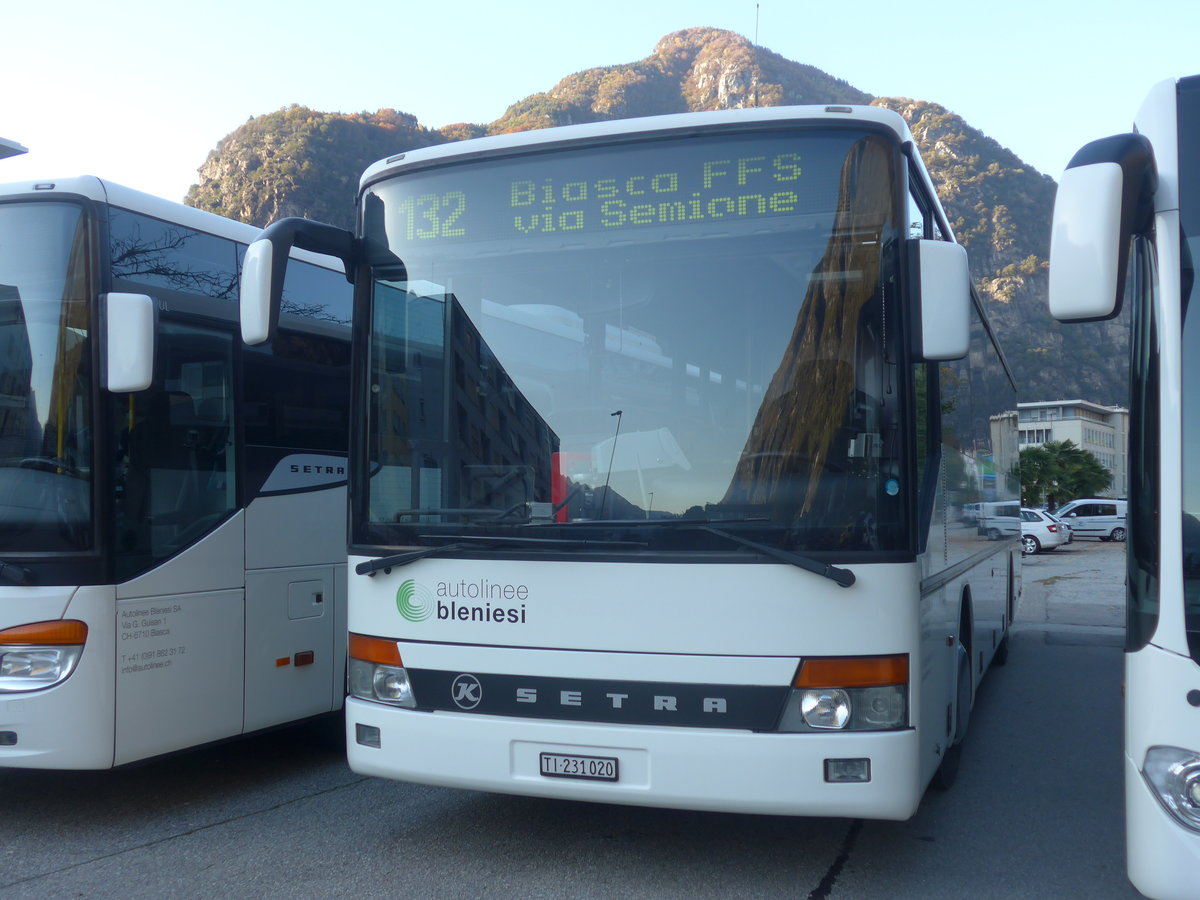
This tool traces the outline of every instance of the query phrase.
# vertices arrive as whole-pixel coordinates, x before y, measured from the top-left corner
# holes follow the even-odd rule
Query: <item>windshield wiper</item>
[[[534,537],[467,535],[421,535],[421,537],[449,537],[453,539],[453,543],[427,547],[366,561],[357,565],[354,571],[361,575],[372,575],[379,570],[397,567],[434,555],[458,551],[468,546],[485,545],[512,545],[559,546],[578,548],[599,547],[644,548],[647,543],[632,541],[546,538]]]
[[[784,562],[829,579],[843,587],[849,587],[855,583],[856,579],[852,571],[815,560],[796,553],[756,542],[724,530],[701,524],[698,529],[718,536],[780,561]]]
[[[647,542],[606,539],[525,537],[509,536],[466,535],[453,535],[454,540],[468,542],[527,545],[550,546],[588,547],[595,546],[633,548],[644,548],[648,546]]]
[[[388,569],[402,566],[420,559],[445,552],[451,552],[461,549],[464,545],[457,543],[429,547],[425,547],[415,550],[374,559],[358,564],[355,569],[357,574],[372,576],[381,569]]]

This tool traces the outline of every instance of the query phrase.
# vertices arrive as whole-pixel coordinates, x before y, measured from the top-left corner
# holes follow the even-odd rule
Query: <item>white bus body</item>
[[[345,655],[345,397],[348,387],[350,287],[337,261],[296,251],[281,319],[286,336],[271,353],[244,350],[237,338],[237,284],[241,255],[259,230],[90,177],[0,186],[0,678],[0,767],[102,769],[340,709],[342,704]]]
[[[349,763],[356,772],[473,789],[663,807],[907,819],[936,773],[948,785],[957,766],[975,686],[993,658],[1002,659],[1019,587],[1018,523],[990,537],[962,521],[967,505],[1015,500],[1012,383],[926,173],[901,117],[879,108],[806,107],[663,116],[508,135],[414,151],[372,166],[361,180],[359,233],[341,244],[358,273],[351,479]],[[269,331],[268,290],[243,284],[244,326],[259,337]],[[271,228],[249,253],[264,263],[288,246]]]
[[[1200,76],[1155,85],[1136,117],[1135,132],[1088,143],[1071,161],[1060,186],[1054,213],[1050,278],[1050,311],[1063,321],[1113,318],[1128,301],[1132,325],[1131,368],[1130,486],[1128,504],[1128,600],[1125,701],[1125,773],[1128,874],[1135,887],[1154,898],[1195,898],[1200,882],[1200,454],[1200,316],[1196,315],[1195,261],[1200,252]]]

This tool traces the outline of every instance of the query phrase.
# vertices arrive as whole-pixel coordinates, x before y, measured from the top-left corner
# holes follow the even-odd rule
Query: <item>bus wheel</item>
[[[956,782],[961,761],[962,747],[969,723],[972,694],[970,660],[966,649],[961,640],[956,643],[955,653],[957,660],[955,722],[953,739],[932,779],[932,785],[939,790],[948,790]]]

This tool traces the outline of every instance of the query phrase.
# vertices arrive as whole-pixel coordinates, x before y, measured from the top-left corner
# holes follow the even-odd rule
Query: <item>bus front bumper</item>
[[[608,725],[401,709],[349,697],[346,704],[348,762],[360,774],[466,789],[597,802],[728,812],[905,820],[914,814],[923,792],[916,731],[797,734],[772,734],[714,729]],[[542,775],[542,754],[616,762],[616,781]],[[826,780],[826,760],[870,760],[870,781],[834,784]]]

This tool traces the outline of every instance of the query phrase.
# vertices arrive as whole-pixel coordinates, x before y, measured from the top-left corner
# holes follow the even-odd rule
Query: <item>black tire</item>
[[[1040,543],[1036,537],[1032,535],[1023,535],[1022,538],[1023,555],[1034,555],[1041,551],[1041,547]]]
[[[1124,527],[1118,527],[1113,530],[1110,536],[1111,541],[1124,542],[1126,539],[1126,531]]]

